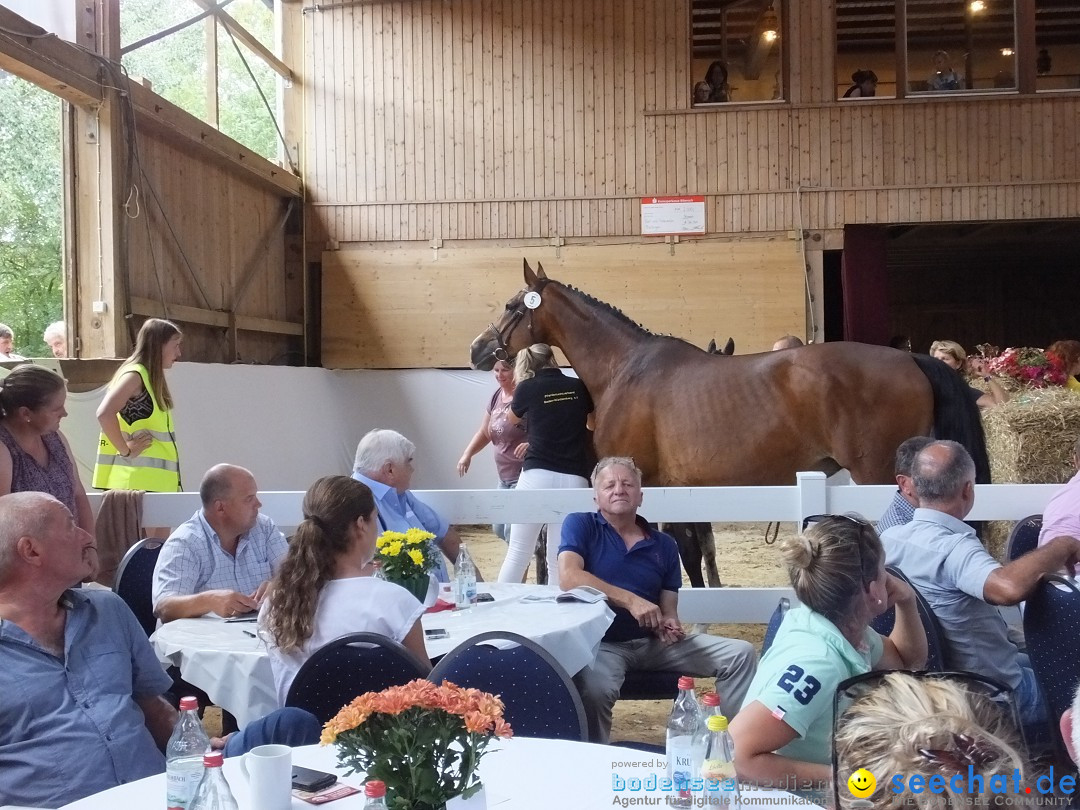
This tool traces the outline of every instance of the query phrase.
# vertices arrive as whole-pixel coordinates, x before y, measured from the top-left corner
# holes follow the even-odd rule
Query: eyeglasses
[[[907,675],[920,680],[954,680],[977,701],[985,701],[994,706],[1012,727],[1022,744],[1022,752],[1026,757],[1027,746],[1023,736],[1023,728],[1012,690],[992,678],[965,671],[927,672],[872,671],[846,679],[837,686],[833,702],[831,755],[834,810],[857,810],[874,806],[869,800],[846,797],[845,804],[841,805],[841,790],[848,782],[840,780],[836,741],[845,714],[856,702],[883,685],[885,678],[893,674]],[[962,735],[954,735],[952,748],[947,750],[919,749],[919,753],[931,764],[938,764],[947,768],[957,765],[957,770],[965,773],[968,765],[972,765],[976,772],[991,753],[985,750],[978,741]],[[893,729],[881,729],[882,734],[894,733]]]
[[[838,519],[843,520],[861,529],[871,527],[868,522],[843,514],[819,514],[805,517],[802,521],[800,530],[805,531],[809,525],[828,519]]]

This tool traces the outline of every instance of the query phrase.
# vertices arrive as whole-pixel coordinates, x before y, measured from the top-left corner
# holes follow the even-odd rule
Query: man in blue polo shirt
[[[682,579],[677,546],[671,537],[652,528],[636,511],[642,503],[641,472],[630,458],[609,457],[599,461],[591,476],[598,512],[568,514],[563,524],[559,561],[561,586],[567,590],[584,584],[604,591],[616,616],[601,643],[595,661],[575,676],[585,706],[591,742],[608,743],[613,708],[628,670],[673,670],[698,677],[713,677],[726,716],[731,717],[739,710],[756,669],[756,653],[748,642],[700,634],[686,635],[677,616],[677,601]]]

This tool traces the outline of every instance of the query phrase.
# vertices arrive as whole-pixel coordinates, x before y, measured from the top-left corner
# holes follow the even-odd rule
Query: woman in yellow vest
[[[181,357],[182,334],[176,325],[166,319],[149,318],[139,331],[133,353],[118,369],[97,412],[101,432],[92,485],[101,490],[125,489],[155,492],[175,492],[181,490],[179,463],[171,412],[173,402],[164,373]]]

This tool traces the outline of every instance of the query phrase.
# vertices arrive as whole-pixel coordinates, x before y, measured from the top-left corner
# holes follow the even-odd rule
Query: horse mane
[[[633,320],[620,309],[589,294],[571,285],[560,282],[555,282],[565,289],[581,297],[585,302],[611,314],[617,320],[631,327],[646,337],[677,341],[700,351],[700,348],[682,338],[671,335],[659,335],[650,331],[639,323]]]

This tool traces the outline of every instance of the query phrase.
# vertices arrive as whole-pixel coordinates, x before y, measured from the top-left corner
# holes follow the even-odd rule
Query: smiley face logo
[[[866,798],[873,794],[876,787],[876,780],[873,774],[868,770],[863,767],[851,774],[847,782],[850,793],[857,798]]]

